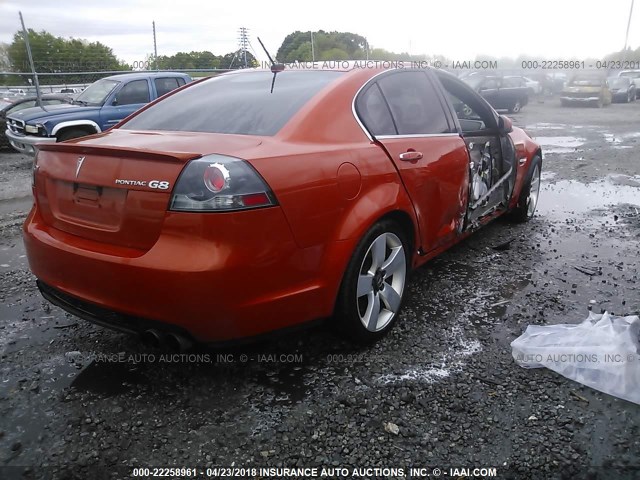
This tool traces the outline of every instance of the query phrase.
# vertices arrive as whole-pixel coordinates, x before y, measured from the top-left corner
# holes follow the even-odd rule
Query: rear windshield
[[[610,87],[617,88],[625,87],[629,85],[631,81],[627,78],[623,77],[611,77],[608,79],[609,85]]]
[[[200,132],[274,136],[302,106],[324,87],[339,77],[343,72],[329,71],[286,71],[276,74],[273,93],[270,93],[274,74],[268,71],[253,71],[219,76],[189,87],[157,103],[124,124],[121,128],[132,130],[154,130]]]

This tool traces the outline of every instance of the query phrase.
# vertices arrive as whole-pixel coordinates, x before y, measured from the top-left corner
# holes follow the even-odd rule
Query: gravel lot
[[[526,370],[514,364],[509,344],[530,324],[576,323],[586,318],[589,308],[624,314],[640,313],[640,161],[640,102],[602,108],[561,108],[557,99],[531,103],[512,119],[542,143],[545,151],[543,182],[538,215],[527,225],[512,225],[500,219],[413,274],[401,320],[390,335],[372,348],[356,349],[322,326],[266,343],[225,350],[197,350],[182,356],[146,347],[133,338],[96,327],[46,303],[40,296],[25,261],[19,226],[30,206],[30,159],[7,151],[0,153],[0,377],[0,478],[132,478],[132,467],[345,467],[352,478],[354,468],[403,468],[407,477],[410,467],[442,468],[444,477],[456,477],[449,467],[497,467],[498,478],[640,478],[640,406],[594,391],[544,369]],[[364,478],[401,476],[396,471],[360,471]],[[601,273],[591,276],[576,270],[574,266],[593,268]],[[491,248],[512,239],[509,250]]]

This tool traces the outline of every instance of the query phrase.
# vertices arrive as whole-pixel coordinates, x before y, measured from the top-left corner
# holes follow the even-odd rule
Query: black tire
[[[60,133],[57,137],[57,141],[60,142],[89,135],[87,131],[80,129],[76,129],[70,128],[72,129],[67,129]]]
[[[361,344],[367,344],[377,341],[389,332],[396,322],[401,310],[410,264],[410,243],[405,232],[393,221],[383,220],[372,226],[359,242],[347,267],[337,298],[334,320],[339,329],[355,342]],[[384,241],[384,253],[381,265],[374,265],[374,244],[380,246]],[[396,260],[386,268],[393,269],[393,274],[379,268],[392,258]],[[358,296],[359,282],[362,290],[368,291]],[[364,325],[368,318],[372,320],[369,328]],[[371,285],[365,285],[370,275]],[[377,298],[378,312],[374,312]],[[372,314],[367,318],[367,312]],[[393,303],[393,307],[388,306]]]
[[[542,161],[539,155],[535,155],[530,165],[529,170],[516,205],[511,211],[509,216],[511,220],[517,223],[521,223],[529,221],[534,216],[537,205],[542,167]],[[532,211],[530,205],[532,189],[532,183],[535,183],[533,178],[536,171],[537,168],[537,192],[535,192],[535,204]]]

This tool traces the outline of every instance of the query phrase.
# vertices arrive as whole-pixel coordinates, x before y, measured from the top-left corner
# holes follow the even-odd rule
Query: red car
[[[182,346],[191,341],[215,343],[256,336],[320,318],[332,318],[357,341],[374,341],[386,333],[398,318],[409,270],[423,264],[496,217],[506,213],[524,222],[534,215],[540,186],[541,148],[465,84],[448,73],[437,70],[348,68],[343,70],[257,70],[234,72],[190,84],[143,108],[107,132],[59,144],[43,145],[34,163],[34,206],[24,225],[24,238],[30,266],[46,299],[80,317],[123,331],[143,333],[150,339]]]

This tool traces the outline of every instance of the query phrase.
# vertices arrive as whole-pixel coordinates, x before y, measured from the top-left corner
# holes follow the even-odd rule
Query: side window
[[[149,89],[147,80],[142,79],[133,81],[125,85],[116,96],[117,100],[117,105],[124,105],[146,103],[150,102]]]
[[[454,109],[463,133],[483,131],[487,129],[492,129],[496,128],[496,120],[490,107],[482,100],[480,96],[467,85],[447,75],[437,75],[449,98],[449,100]]]
[[[384,135],[396,135],[397,133],[390,111],[381,93],[377,83],[373,83],[359,96],[356,102],[356,107],[357,113],[365,126],[373,136]]]
[[[169,77],[167,78],[156,78],[154,81],[158,96],[159,97],[175,89],[179,86],[184,84],[184,80],[182,84],[178,83],[179,78],[175,77]]]
[[[498,81],[495,79],[487,79],[482,85],[480,89],[480,90],[484,90],[497,89],[498,87]]]
[[[184,78],[179,77],[175,78],[177,79],[179,86],[182,86],[186,84],[186,82]]]
[[[399,135],[432,134],[438,134],[447,132],[449,127],[441,104],[436,91],[424,72],[416,71],[410,72],[392,73],[381,78],[378,82],[383,95],[389,105]]]

